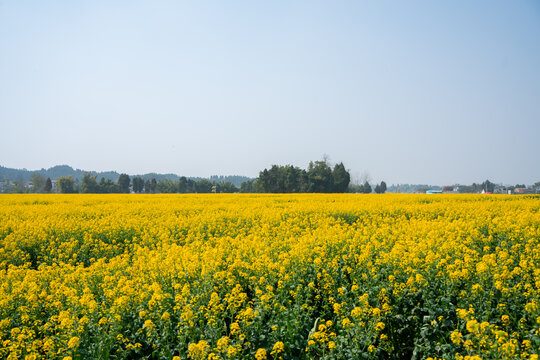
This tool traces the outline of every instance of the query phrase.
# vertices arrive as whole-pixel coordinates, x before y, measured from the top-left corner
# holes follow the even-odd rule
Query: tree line
[[[54,189],[52,180],[36,173],[31,176],[32,188],[23,191],[22,184],[18,192],[51,192],[56,191],[62,193],[205,193],[340,193],[348,192],[359,193],[382,193],[386,192],[386,185],[384,181],[376,185],[374,189],[367,181],[359,185],[351,185],[351,175],[342,162],[332,165],[324,159],[319,161],[311,161],[306,170],[290,165],[273,165],[268,169],[262,170],[257,178],[245,181],[238,187],[229,181],[223,181],[224,177],[214,176],[210,179],[202,179],[196,180],[182,176],[174,180],[167,178],[156,179],[137,176],[131,177],[126,174],[119,174],[117,181],[102,177],[98,180],[98,174],[87,172],[83,173],[82,179],[75,179],[71,176],[62,176],[56,179]]]
[[[92,175],[89,173],[85,173],[79,185],[70,177],[62,177],[57,180],[58,189],[60,193],[131,193],[210,193],[214,192],[221,193],[231,193],[238,192],[238,188],[233,184],[227,181],[219,182],[212,182],[206,179],[201,179],[197,181],[182,176],[176,181],[165,179],[158,181],[154,178],[145,180],[141,177],[135,177],[131,178],[126,174],[120,174],[117,183],[109,179],[101,178],[99,182],[97,180],[97,175]]]

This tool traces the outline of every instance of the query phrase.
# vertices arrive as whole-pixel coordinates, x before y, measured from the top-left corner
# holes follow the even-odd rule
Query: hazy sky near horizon
[[[290,164],[304,168],[327,153],[333,162],[342,161],[356,178],[368,173],[373,182],[445,184],[480,182],[487,179],[497,183],[533,183],[540,180],[540,2],[536,1],[268,1],[34,1],[0,0],[0,165],[17,168],[40,169],[63,163],[86,170],[114,170],[131,174],[154,172],[191,176],[234,175],[257,176],[259,171],[274,164]]]

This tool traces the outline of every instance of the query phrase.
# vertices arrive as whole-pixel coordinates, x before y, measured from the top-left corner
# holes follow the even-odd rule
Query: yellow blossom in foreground
[[[259,360],[263,360],[267,359],[267,354],[265,349],[259,348],[256,353],[255,356],[256,359]]]
[[[69,340],[68,344],[68,348],[74,348],[78,346],[79,342],[79,337],[73,337]]]
[[[283,352],[284,350],[284,343],[280,341],[279,341],[274,344],[273,349],[271,353],[271,355],[277,355]]]
[[[343,358],[355,354],[366,359],[379,356],[397,359],[401,350],[416,348],[418,358],[473,359],[477,358],[534,359],[540,319],[540,221],[540,196],[381,194],[103,194],[99,195],[37,194],[3,195],[0,201],[0,359],[83,358],[157,358],[226,359],[297,357],[301,360]],[[191,183],[188,179],[169,183],[176,190]]]

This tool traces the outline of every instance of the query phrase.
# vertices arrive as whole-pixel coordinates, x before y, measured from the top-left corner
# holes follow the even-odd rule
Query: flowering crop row
[[[540,344],[540,197],[457,195],[208,195],[8,195],[0,197],[0,358],[119,359],[427,359],[538,359]]]

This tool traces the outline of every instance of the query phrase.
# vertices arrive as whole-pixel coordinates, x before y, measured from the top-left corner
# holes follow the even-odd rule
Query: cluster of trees
[[[220,193],[233,193],[238,192],[238,188],[235,185],[228,181],[217,182],[206,179],[194,180],[182,176],[176,182],[170,179],[166,179],[156,182],[155,179],[148,180],[138,177],[133,178],[133,191],[136,193],[187,193],[209,193],[213,192]]]
[[[355,193],[366,193],[368,194],[373,192],[374,191],[378,194],[385,193],[387,190],[387,186],[385,182],[383,181],[382,180],[380,184],[376,184],[374,188],[370,185],[368,181],[366,181],[362,184],[356,185],[350,185],[348,191],[348,192]]]
[[[83,193],[129,193],[131,180],[127,174],[120,174],[117,182],[102,177],[98,183],[97,178],[98,175],[92,175],[89,173],[84,173],[80,187],[80,191]],[[69,177],[67,178],[62,178],[64,181],[72,179]],[[61,183],[59,184],[61,192],[63,188]]]
[[[154,178],[145,180],[141,177],[133,177],[133,180],[126,174],[120,174],[117,182],[103,178],[98,182],[97,175],[92,175],[89,173],[85,173],[80,184],[80,192],[85,193],[129,193],[132,191],[135,193],[209,193],[213,192],[222,193],[231,193],[238,192],[238,188],[230,182],[212,182],[206,179],[201,179],[197,181],[185,177],[181,177],[176,181],[166,178],[158,181]],[[68,193],[79,192],[76,188],[74,180],[70,177],[60,177],[57,182],[60,193]]]
[[[289,165],[284,166],[274,165],[269,169],[265,169],[259,173],[259,178],[245,182],[240,186],[240,192],[282,193],[342,193],[347,191],[350,181],[350,175],[342,163],[337,164],[332,168],[325,159],[321,161],[310,162],[307,170]]]
[[[342,193],[346,192],[361,193],[385,193],[388,187],[384,181],[372,188],[368,181],[358,185],[352,185],[350,173],[346,169],[342,162],[332,166],[325,158],[320,161],[310,162],[307,169],[303,169],[290,165],[283,166],[275,165],[260,172],[257,178],[243,181],[238,188],[233,182],[224,180],[242,181],[245,177],[236,176],[232,177],[214,176],[209,179],[178,177],[174,178],[166,177],[155,177],[137,176],[131,177],[126,174],[119,174],[116,180],[103,176],[98,181],[99,173],[84,172],[79,180],[72,175],[57,177],[55,189],[50,178],[45,179],[40,173],[36,172],[30,178],[31,188],[26,187],[21,179],[18,192],[47,192],[56,191],[62,193],[207,193],[234,193],[238,192],[247,193]]]

